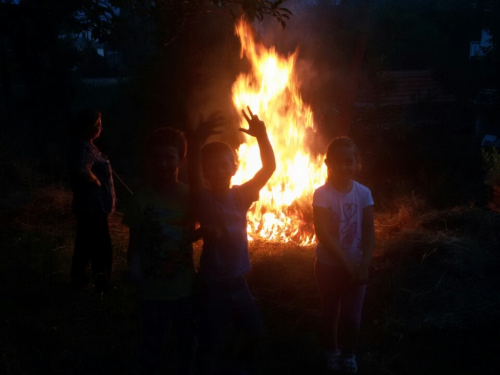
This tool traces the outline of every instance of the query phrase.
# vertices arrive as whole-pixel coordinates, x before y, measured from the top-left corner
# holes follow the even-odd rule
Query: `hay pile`
[[[363,313],[358,355],[361,371],[366,374],[441,374],[451,372],[465,374],[487,371],[495,366],[497,356],[490,349],[496,347],[495,336],[500,330],[497,318],[500,311],[500,248],[500,214],[478,207],[463,207],[439,211],[432,210],[415,196],[394,201],[393,206],[376,215],[377,239]],[[290,374],[307,368],[312,373],[328,373],[321,365],[323,361],[320,339],[321,325],[321,306],[314,278],[314,247],[305,248],[288,244],[277,244],[255,241],[250,246],[253,268],[248,277],[249,285],[260,304],[267,330],[265,347],[260,359],[269,361],[270,352],[276,369],[286,368]],[[288,365],[293,357],[293,366]]]
[[[472,207],[461,207],[450,210],[428,212],[423,214],[414,211],[408,220],[409,225],[405,228],[401,228],[396,235],[393,231],[379,242],[374,255],[372,277],[367,302],[368,314],[383,316],[384,323],[389,330],[399,332],[407,332],[423,327],[429,327],[441,329],[470,329],[493,322],[500,312],[500,296],[498,292],[500,281],[497,270],[500,265],[500,214],[488,210]]]
[[[436,211],[430,209],[420,200],[412,196],[397,200],[376,215],[377,240],[362,320],[362,331],[359,344],[359,358],[365,373],[444,373],[435,366],[436,359],[423,359],[413,349],[424,342],[430,353],[448,351],[439,358],[446,370],[448,358],[470,352],[473,345],[484,370],[497,358],[492,354],[484,362],[484,350],[495,347],[482,339],[483,333],[500,329],[496,320],[500,310],[500,248],[500,214],[476,207],[460,207],[450,210]],[[24,205],[0,214],[3,251],[0,264],[0,296],[2,300],[0,315],[5,323],[0,329],[2,336],[0,347],[6,355],[7,368],[13,373],[22,368],[30,374],[35,367],[68,374],[85,363],[87,367],[80,373],[95,373],[98,368],[120,370],[130,367],[139,341],[139,318],[132,285],[120,277],[126,268],[127,228],[121,224],[121,213],[110,215],[110,229],[114,245],[114,263],[113,278],[118,287],[117,292],[100,301],[90,290],[74,296],[69,287],[69,270],[74,239],[75,219],[71,212],[71,194],[61,186],[53,185],[30,191]],[[314,277],[314,247],[251,241],[250,248],[253,269],[247,276],[248,283],[261,308],[266,328],[265,339],[257,360],[262,364],[263,374],[288,373],[326,373],[319,340],[321,307]],[[464,356],[453,368],[467,370],[468,357]],[[25,354],[26,348],[36,348],[38,355]],[[121,360],[102,363],[109,356]],[[199,258],[200,246],[198,242],[195,255]],[[45,358],[55,358],[50,363]]]
[[[500,272],[500,214],[489,210],[475,207],[460,207],[450,210],[432,211],[419,200],[413,197],[394,202],[394,210],[376,215],[377,240],[372,264],[364,314],[369,320],[396,334],[413,331],[423,327],[442,329],[470,329],[493,322],[500,312]],[[249,284],[268,315],[278,314],[283,319],[294,319],[296,325],[302,320],[312,322],[320,313],[319,298],[314,278],[314,247],[305,248],[290,244],[279,244],[262,241],[255,241],[250,245],[253,268],[248,277]]]

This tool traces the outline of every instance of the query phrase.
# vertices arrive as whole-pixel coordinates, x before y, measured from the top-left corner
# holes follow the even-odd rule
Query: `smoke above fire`
[[[343,96],[341,90],[337,90],[338,84],[345,75],[335,67],[342,65],[339,61],[342,57],[337,44],[338,36],[335,32],[335,5],[337,0],[296,0],[284,3],[293,13],[285,29],[271,16],[251,23],[255,32],[255,41],[269,48],[274,47],[279,54],[285,56],[296,53],[294,68],[296,83],[304,100],[313,110],[316,129],[316,136],[307,140],[311,149],[315,152],[324,152],[329,141],[336,133],[336,123],[339,106]],[[205,15],[209,20],[201,21],[195,39],[203,39],[208,35],[217,34],[210,42],[210,46],[197,71],[202,71],[203,81],[193,91],[187,108],[192,122],[197,122],[200,113],[207,114],[216,110],[222,111],[232,126],[224,132],[222,139],[235,147],[245,140],[238,131],[240,115],[234,108],[231,98],[231,89],[236,77],[242,72],[249,72],[251,65],[245,56],[239,59],[240,43],[234,32],[235,20],[222,18],[215,15]],[[205,45],[195,47],[202,50]]]

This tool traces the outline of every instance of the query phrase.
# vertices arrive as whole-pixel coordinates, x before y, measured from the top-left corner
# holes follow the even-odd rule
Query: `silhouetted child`
[[[216,366],[215,356],[223,335],[225,326],[232,317],[234,324],[246,334],[245,347],[237,357],[235,366],[239,370],[248,365],[248,358],[257,339],[261,336],[263,328],[260,312],[243,276],[251,269],[248,247],[247,230],[247,212],[253,201],[258,200],[259,192],[273,174],[276,168],[274,153],[267,134],[264,122],[250,112],[250,117],[244,113],[250,128],[240,130],[256,138],[260,148],[262,167],[251,180],[239,186],[231,186],[231,180],[237,170],[237,162],[234,151],[227,143],[211,142],[203,146],[200,165],[200,149],[201,143],[220,118],[214,113],[206,122],[201,122],[190,146],[190,178],[196,200],[196,210],[204,239],[198,274],[199,283],[196,295],[199,309],[196,316],[199,342],[197,366],[198,373],[213,374]],[[200,167],[208,184],[208,188],[203,188]]]
[[[71,280],[73,285],[78,288],[85,288],[89,282],[86,272],[87,266],[90,262],[95,284],[95,291],[100,294],[114,289],[110,282],[110,278],[112,267],[112,246],[109,232],[108,215],[115,210],[115,193],[111,168],[108,158],[95,146],[94,141],[100,136],[102,129],[101,112],[91,109],[83,109],[77,115],[75,121],[75,131],[76,139],[70,150],[69,169],[73,194],[73,210],[77,218],[77,231],[71,269]]]
[[[160,370],[161,356],[165,336],[170,323],[176,336],[176,347],[179,354],[179,374],[189,374],[195,347],[193,328],[193,293],[195,274],[193,259],[192,234],[190,227],[190,203],[188,186],[178,181],[178,171],[185,161],[187,144],[182,133],[172,128],[162,128],[149,135],[146,147],[146,162],[147,186],[134,193],[134,205],[124,214],[123,223],[130,227],[129,264],[131,276],[137,281],[142,321],[142,343],[141,360],[145,373],[155,373]]]
[[[360,325],[361,313],[368,276],[368,269],[373,252],[375,235],[374,226],[373,201],[370,190],[352,179],[354,175],[360,168],[360,158],[357,146],[352,140],[346,137],[341,137],[333,140],[328,147],[325,162],[328,169],[328,181],[315,191],[313,201],[314,222],[317,237],[319,241],[316,250],[315,274],[322,301],[325,324],[327,359],[327,365],[330,370],[353,374],[357,373],[357,366],[354,351]]]

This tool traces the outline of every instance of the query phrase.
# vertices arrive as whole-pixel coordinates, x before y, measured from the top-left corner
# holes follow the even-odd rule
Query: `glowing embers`
[[[314,230],[312,221],[312,197],[314,190],[326,180],[326,169],[322,167],[322,156],[312,156],[307,143],[308,133],[314,132],[313,115],[310,107],[303,103],[294,70],[297,54],[295,53],[287,57],[281,56],[272,47],[268,48],[255,42],[251,26],[241,19],[236,26],[236,32],[240,39],[242,47],[241,57],[245,56],[251,63],[251,73],[239,75],[232,87],[233,101],[238,111],[249,106],[266,124],[270,140],[276,154],[277,170],[266,186],[260,191],[260,200],[251,207],[248,216],[248,230],[250,238],[259,237],[274,241],[286,242],[293,241],[306,245],[314,242]],[[261,167],[258,145],[254,138],[246,137],[246,142],[239,147],[240,166],[233,180],[234,185],[250,180]],[[243,117],[241,126],[246,127]]]

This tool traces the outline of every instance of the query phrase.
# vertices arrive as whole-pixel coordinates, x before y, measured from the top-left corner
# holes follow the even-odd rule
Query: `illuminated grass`
[[[403,374],[438,373],[453,358],[455,372],[465,374],[477,368],[462,352],[475,356],[483,355],[482,368],[486,372],[496,358],[488,353],[489,343],[479,338],[486,332],[498,332],[497,317],[500,311],[499,279],[497,270],[499,265],[500,214],[474,207],[460,207],[444,211],[432,211],[417,197],[394,199],[394,204],[376,215],[377,242],[365,304],[358,356],[361,371],[372,374],[389,373]],[[22,206],[1,211],[2,250],[0,254],[1,302],[0,347],[4,373],[11,374],[59,373],[64,374],[128,374],[141,373],[135,361],[140,339],[140,323],[133,285],[121,279],[126,267],[127,228],[120,224],[121,214],[111,215],[110,228],[114,246],[114,263],[113,278],[118,290],[100,300],[91,289],[76,293],[69,287],[69,269],[74,239],[75,221],[70,209],[71,194],[61,186],[53,185],[30,190]],[[250,246],[253,269],[246,278],[262,310],[266,333],[255,363],[261,374],[301,374],[306,373],[327,374],[317,333],[321,331],[319,298],[314,278],[314,248],[255,241]],[[423,343],[429,358],[422,358],[413,348]],[[234,331],[228,329],[224,354],[231,346]],[[168,355],[176,352],[170,340],[165,349]],[[433,351],[444,353],[436,359],[431,355]],[[171,363],[166,370],[173,370]]]

